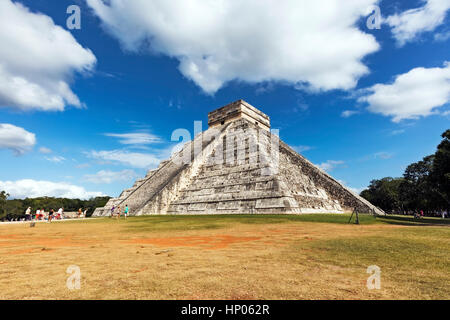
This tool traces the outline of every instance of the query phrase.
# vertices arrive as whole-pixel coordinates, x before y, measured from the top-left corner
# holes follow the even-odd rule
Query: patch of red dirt
[[[6,247],[11,246],[11,242],[2,241],[4,242],[0,241],[0,247]]]
[[[19,239],[23,238],[19,235],[12,234],[10,235],[0,235],[0,239],[3,240]]]
[[[64,238],[42,238],[34,239],[32,240],[33,244],[35,244],[44,246],[49,247],[83,247],[88,246],[93,244],[93,241],[84,241],[74,240],[68,237]]]
[[[182,246],[186,247],[205,246],[209,249],[220,249],[225,248],[233,244],[253,241],[261,239],[261,237],[239,237],[227,235],[218,235],[216,236],[202,236],[204,237],[196,236],[177,237],[169,238],[145,238],[129,240],[126,242],[130,243],[145,244],[150,244],[158,246],[167,247],[178,247]]]
[[[75,240],[70,237],[61,238],[31,237],[24,237],[14,236],[8,239],[14,241],[0,241],[0,247],[15,246],[19,246],[23,245],[25,240],[29,244],[46,247],[82,247],[92,245],[97,242],[90,240]],[[2,237],[5,238],[5,236]]]
[[[130,271],[133,273],[138,273],[148,270],[148,267],[144,267],[144,268],[137,270]]]
[[[23,254],[32,253],[36,251],[36,249],[20,249],[22,250],[17,250],[11,251],[6,254],[10,255],[19,255]]]

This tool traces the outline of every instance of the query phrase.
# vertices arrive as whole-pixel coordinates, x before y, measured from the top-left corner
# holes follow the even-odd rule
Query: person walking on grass
[[[126,205],[124,211],[124,216],[126,220],[129,212],[129,208],[128,205]]]
[[[28,207],[26,210],[25,214],[27,222],[29,220],[31,220],[31,207]]]
[[[121,213],[121,209],[120,204],[117,209],[117,219],[120,219]]]
[[[54,211],[53,209],[50,209],[48,217],[48,223],[51,223],[52,219],[53,219]]]
[[[41,220],[41,216],[42,218],[44,214],[44,209],[38,209],[36,213],[36,220],[39,220],[37,221]]]
[[[64,208],[62,207],[60,208],[59,209],[57,213],[57,219],[61,220],[65,217],[63,215],[64,213]]]

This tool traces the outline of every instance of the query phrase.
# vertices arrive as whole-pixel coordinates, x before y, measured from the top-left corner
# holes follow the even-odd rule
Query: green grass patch
[[[302,215],[206,215],[150,216],[132,217],[127,220],[127,225],[126,230],[135,232],[138,231],[146,232],[157,231],[172,231],[197,230],[227,228],[237,224],[279,224],[307,222],[347,224],[351,215],[343,214],[304,214]],[[379,223],[375,217],[367,215],[360,215],[360,223],[366,225]],[[116,222],[113,218],[111,221]]]
[[[305,259],[304,253],[307,252],[307,259],[319,265],[333,265],[358,274],[363,274],[368,266],[375,265],[381,267],[382,277],[392,283],[396,283],[400,290],[427,294],[431,297],[449,297],[450,289],[448,281],[448,272],[450,268],[450,229],[441,227],[426,228],[418,227],[391,230],[386,230],[378,236],[360,236],[340,238],[312,241],[298,241],[286,250],[288,258],[301,264]]]
[[[349,224],[350,214],[310,214],[288,215],[281,214],[265,215],[255,215],[250,214],[246,215],[161,215],[130,217],[125,221],[123,217],[118,221],[114,218],[101,218],[72,221],[68,223],[110,223],[114,224],[127,222],[125,230],[146,232],[159,231],[167,231],[200,230],[226,228],[236,224],[282,224],[307,222],[320,223]],[[450,225],[450,219],[445,220],[441,219],[433,218],[414,219],[408,216],[396,216],[376,217],[365,214],[359,214],[359,221],[361,225],[386,224],[391,224],[413,226],[431,226]],[[351,223],[355,223],[355,216],[353,216]]]

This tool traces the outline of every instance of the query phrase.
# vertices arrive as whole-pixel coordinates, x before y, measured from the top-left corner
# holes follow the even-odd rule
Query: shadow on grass
[[[385,216],[376,218],[378,220],[385,223],[398,225],[415,226],[450,226],[450,219],[445,219],[425,217],[424,218],[416,219],[412,216],[402,216],[394,215],[390,216],[389,215]]]

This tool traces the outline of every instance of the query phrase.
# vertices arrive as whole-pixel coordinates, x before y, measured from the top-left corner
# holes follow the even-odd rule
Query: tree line
[[[361,196],[382,209],[386,212],[395,213],[404,213],[411,214],[415,212],[423,210],[426,215],[435,215],[445,210],[449,213],[450,203],[450,129],[442,133],[442,140],[434,154],[426,156],[420,161],[411,164],[406,168],[402,177],[395,178],[387,177],[376,180],[372,180],[368,188],[361,192]]]
[[[27,208],[31,206],[33,214],[38,209],[43,209],[47,212],[51,209],[57,210],[63,207],[65,212],[73,212],[78,211],[78,208],[87,209],[87,216],[91,216],[96,208],[105,206],[110,197],[97,197],[86,200],[49,197],[30,198],[22,199],[12,199],[8,200],[9,196],[6,191],[0,191],[0,220],[16,218],[23,216]]]

